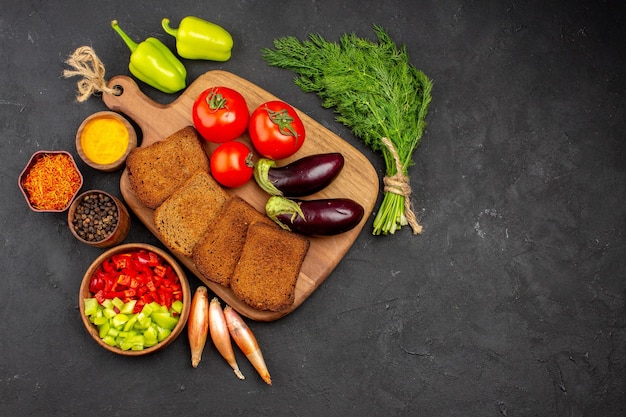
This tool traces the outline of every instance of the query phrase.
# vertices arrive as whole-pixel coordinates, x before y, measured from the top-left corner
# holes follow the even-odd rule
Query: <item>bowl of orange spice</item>
[[[128,155],[137,145],[137,138],[135,130],[128,120],[116,112],[108,111],[103,111],[92,114],[81,123],[76,135],[76,143],[77,153],[86,164],[101,171],[109,172],[117,170],[123,166]]]
[[[19,177],[18,184],[30,208],[37,212],[63,212],[69,207],[83,184],[83,177],[76,164],[71,154],[65,151],[39,151],[34,153]]]

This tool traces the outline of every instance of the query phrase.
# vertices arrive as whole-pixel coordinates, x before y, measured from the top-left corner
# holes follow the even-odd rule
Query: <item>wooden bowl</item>
[[[68,209],[68,208],[80,190],[83,184],[83,176],[76,164],[74,159],[70,153],[66,151],[50,151],[42,150],[34,153],[18,178],[18,184],[21,191],[25,198],[30,209],[36,212],[63,212]],[[79,176],[79,184],[73,195],[69,198],[66,206],[59,209],[42,209],[35,207],[31,201],[31,198],[28,192],[24,187],[24,183],[34,165],[41,159],[48,155],[56,155],[61,154],[68,156],[71,162],[73,168]]]
[[[136,131],[126,118],[116,112],[110,111],[102,111],[93,114],[85,119],[81,124],[76,134],[76,145],[77,153],[86,164],[100,171],[109,172],[115,171],[121,168],[125,163],[127,156],[133,149],[137,147],[137,138]],[[105,152],[109,152],[106,148],[109,141],[107,135],[127,135],[128,141],[126,149],[106,156],[106,161],[98,161],[84,146],[84,140],[89,140],[89,136],[96,131],[98,132],[99,142],[96,146]],[[107,125],[103,124],[108,121]]]
[[[111,194],[101,190],[89,190],[76,197],[72,203],[68,211],[68,225],[74,237],[81,242],[95,247],[106,248],[120,244],[127,236],[129,231],[131,222],[129,212],[121,200]],[[77,208],[81,205],[85,197],[98,194],[102,194],[109,197],[114,203],[118,214],[118,219],[116,227],[100,240],[88,240],[81,237],[74,227],[73,222]]]
[[[184,329],[189,315],[192,297],[188,281],[184,271],[174,259],[174,258],[164,251],[152,245],[140,243],[130,243],[117,246],[108,250],[95,259],[86,272],[81,283],[78,302],[82,321],[88,332],[97,343],[108,351],[125,356],[137,356],[146,355],[162,349],[174,341]],[[181,284],[183,295],[183,308],[180,314],[178,322],[168,337],[164,339],[156,345],[140,350],[122,350],[121,348],[111,346],[106,343],[100,338],[98,328],[90,322],[89,318],[85,315],[85,306],[84,299],[95,295],[89,291],[89,286],[92,275],[103,262],[114,255],[139,250],[145,250],[153,252],[160,256],[167,263],[173,268],[178,277]]]

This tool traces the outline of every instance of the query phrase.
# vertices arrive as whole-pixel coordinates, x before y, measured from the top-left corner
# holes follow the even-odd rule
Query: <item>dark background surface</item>
[[[464,1],[242,1],[3,1],[0,17],[1,234],[0,407],[1,415],[38,416],[240,416],[623,416],[626,412],[625,210],[626,193],[624,1]],[[186,335],[159,353],[144,358],[125,358],[108,353],[91,340],[80,321],[77,300],[79,282],[86,268],[102,250],[81,245],[69,234],[65,214],[31,213],[17,187],[17,177],[34,151],[66,149],[76,155],[73,136],[83,118],[106,107],[97,96],[80,105],[75,101],[76,79],[63,79],[64,60],[80,45],[92,46],[105,64],[107,75],[127,74],[128,50],[108,24],[114,18],[137,41],[154,35],[173,47],[173,39],[160,30],[161,17],[170,17],[174,27],[185,15],[196,15],[226,27],[236,40],[233,58],[225,63],[185,61],[190,80],[211,69],[225,69],[247,79],[296,106],[361,150],[383,176],[382,159],[337,122],[316,96],[302,93],[292,82],[292,73],[265,65],[259,53],[277,37],[318,33],[331,40],[350,32],[373,39],[372,23],[383,25],[398,44],[406,44],[412,63],[435,81],[426,133],[410,172],[414,206],[426,232],[416,238],[406,227],[391,237],[371,236],[371,218],[352,248],[324,284],[296,311],[275,323],[249,323],[260,343],[275,384],[267,387],[237,351],[239,363],[247,379],[239,382],[213,348],[207,349],[199,369],[191,369]],[[86,189],[102,188],[119,196],[119,173],[102,174],[81,163]],[[128,241],[160,244],[135,217]],[[174,98],[142,85],[144,93],[165,104]],[[192,276],[192,288],[201,282]]]

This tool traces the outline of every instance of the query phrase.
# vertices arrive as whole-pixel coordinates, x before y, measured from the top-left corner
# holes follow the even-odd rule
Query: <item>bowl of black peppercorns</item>
[[[89,190],[78,196],[72,203],[68,211],[68,222],[71,232],[79,241],[92,246],[103,248],[114,246],[122,242],[128,234],[130,227],[130,217],[128,211],[122,202],[116,197],[102,190]]]

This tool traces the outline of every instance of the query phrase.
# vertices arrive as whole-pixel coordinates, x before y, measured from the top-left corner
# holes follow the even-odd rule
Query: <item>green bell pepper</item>
[[[166,93],[174,93],[183,89],[186,87],[186,78],[187,74],[186,69],[180,60],[158,39],[151,37],[138,44],[131,39],[119,26],[117,20],[112,20],[111,25],[112,27],[124,41],[131,51],[129,67],[130,72],[138,79]]]
[[[178,30],[169,27],[170,19],[166,18],[162,18],[162,26],[165,31],[176,38],[176,46],[179,56],[188,59],[199,59],[217,61],[226,61],[230,59],[233,45],[233,39],[229,32],[220,26],[197,17],[191,16],[187,16],[181,20]]]

